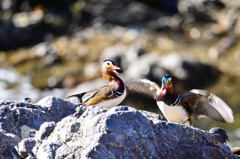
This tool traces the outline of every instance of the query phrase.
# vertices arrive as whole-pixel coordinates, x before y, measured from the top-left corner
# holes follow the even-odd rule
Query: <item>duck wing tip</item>
[[[235,121],[233,116],[228,119],[225,119],[225,122],[228,123],[234,123]]]
[[[219,122],[228,123],[232,123],[234,122],[234,118],[232,110],[222,99],[212,93],[207,92],[209,91],[201,90],[192,90],[189,92],[194,93],[190,96],[191,100],[197,101],[196,102],[191,108],[194,113],[194,116],[198,118],[205,117],[207,117]]]
[[[223,117],[226,123],[233,123],[234,121],[233,111],[232,110],[228,104],[219,97],[212,93],[210,93],[209,97],[209,101],[212,107],[214,107]]]
[[[74,95],[70,95],[65,98],[78,97],[81,95],[79,94],[72,94]]]
[[[84,93],[74,94],[67,96],[67,98],[78,97],[76,98],[81,99],[86,93],[87,92],[82,92]]]

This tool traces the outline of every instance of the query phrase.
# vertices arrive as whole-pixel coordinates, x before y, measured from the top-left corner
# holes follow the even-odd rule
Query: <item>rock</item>
[[[29,157],[31,157],[29,156],[33,157],[32,148],[35,146],[36,142],[34,139],[30,138],[25,138],[27,139],[23,139],[18,145],[17,148],[16,148],[19,155],[24,158]]]
[[[227,146],[218,142],[213,135],[205,131],[199,129],[177,124],[170,123],[154,119],[154,122],[146,117],[134,108],[123,106],[112,108],[108,110],[92,106],[94,107],[88,107],[84,113],[79,118],[73,117],[67,117],[58,122],[54,130],[50,136],[40,142],[34,147],[36,158],[96,158],[100,159],[111,158],[166,158],[168,157],[177,158],[238,158],[232,154]]]
[[[80,105],[78,101],[76,105],[75,104],[76,108],[76,112],[72,115],[71,116],[78,118],[83,114],[87,107],[81,104]]]
[[[75,108],[73,104],[70,102],[63,100],[59,98],[48,96],[50,97],[46,97],[39,101],[37,104],[42,105],[40,106],[45,107],[49,110],[47,110],[48,113],[52,113],[52,118],[54,119],[49,121],[53,121],[57,121],[56,122],[61,120],[62,118],[74,113],[75,112]]]
[[[153,112],[149,112],[144,110],[139,110],[140,113],[141,111],[142,115],[143,115],[147,118],[153,121],[153,122],[157,121],[156,122],[159,120],[164,120],[164,117],[161,115]]]
[[[237,159],[238,157],[232,154],[230,150],[225,144],[218,142],[214,135],[208,132],[199,129],[178,124],[170,123],[160,120],[158,115],[154,113],[145,111],[139,111],[133,108],[125,106],[120,106],[109,109],[106,109],[94,106],[86,107],[82,105],[74,105],[67,101],[54,97],[46,97],[36,104],[19,103],[12,101],[0,101],[0,124],[1,128],[0,135],[0,158],[8,159],[17,158],[94,158],[102,159],[109,158],[195,158],[228,158]],[[34,136],[23,139],[20,132],[22,127],[26,127],[37,131]],[[5,124],[8,120],[9,125]],[[29,122],[26,117],[30,119]]]
[[[40,125],[45,122],[48,121],[60,121],[62,118],[74,113],[75,109],[74,105],[67,101],[65,101],[61,99],[53,97],[48,97],[44,98],[36,104],[32,104],[20,103],[12,101],[0,101],[0,123],[1,121],[0,129],[4,130],[4,131],[16,134],[20,134],[22,126],[24,125],[33,129],[39,129]]]
[[[4,158],[13,158],[15,151],[14,147],[19,143],[18,147],[18,151],[20,156],[24,157],[32,155],[32,150],[28,147],[33,147],[35,142],[32,138],[28,138],[34,136],[33,132],[39,129],[41,125],[46,122],[51,122],[46,126],[45,125],[41,126],[46,128],[38,132],[39,136],[38,136],[41,140],[49,134],[51,133],[51,128],[54,129],[54,122],[58,122],[63,118],[70,115],[75,113],[75,106],[69,102],[61,99],[49,96],[43,99],[37,104],[32,104],[20,102],[1,100],[0,103],[0,140],[1,138],[0,147],[0,156]]]
[[[15,156],[17,155],[13,148],[14,148],[15,145],[18,145],[16,144],[22,140],[17,136],[13,134],[7,133],[0,131],[0,158],[3,159],[11,159]]]
[[[35,133],[36,129],[32,129],[31,127],[24,125],[20,127],[21,134],[21,138],[24,139],[24,138],[33,137],[33,136]]]
[[[42,124],[38,132],[37,139],[38,141],[39,139],[39,141],[44,139],[48,137],[52,132],[56,124],[55,122],[46,122]]]

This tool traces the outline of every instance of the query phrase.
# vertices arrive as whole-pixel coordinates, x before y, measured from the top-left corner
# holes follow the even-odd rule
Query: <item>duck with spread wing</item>
[[[207,117],[214,120],[219,122],[230,123],[234,122],[233,114],[231,108],[221,99],[217,96],[204,90],[194,89],[187,93],[183,94],[175,94],[173,91],[173,86],[172,84],[173,80],[171,76],[165,75],[162,79],[162,84],[161,88],[154,82],[146,79],[142,79],[133,81],[128,83],[127,87],[129,91],[138,93],[148,95],[155,99],[159,108],[165,117],[169,122],[179,123],[192,126],[192,122],[191,117],[198,119],[202,117]]]

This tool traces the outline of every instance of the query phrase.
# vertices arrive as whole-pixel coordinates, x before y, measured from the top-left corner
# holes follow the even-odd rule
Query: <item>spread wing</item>
[[[188,93],[183,95],[182,98],[183,98],[181,102],[184,105],[189,105],[190,109],[192,110],[193,114],[196,118],[201,118],[199,117],[205,116],[217,121],[223,122],[230,123],[234,122],[234,119],[232,111],[230,107],[221,99],[217,96],[204,90],[199,90],[195,89],[193,90],[192,90]]]
[[[102,87],[101,88],[86,92],[81,93],[79,94],[75,94],[68,97],[68,98],[73,97],[78,97],[78,100],[85,105],[89,106],[90,105],[94,105],[100,102],[107,100],[112,99],[118,96],[119,96],[119,92],[115,92],[117,91],[112,87],[108,85]]]
[[[156,83],[146,79],[138,79],[140,80],[135,80],[128,83],[127,82],[127,87],[126,85],[128,92],[129,92],[142,94],[150,97],[154,99],[156,99],[156,92],[160,90],[159,86]]]

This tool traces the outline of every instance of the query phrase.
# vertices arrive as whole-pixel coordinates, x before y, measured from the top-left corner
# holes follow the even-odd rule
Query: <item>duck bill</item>
[[[113,65],[112,67],[112,71],[116,74],[118,75],[119,74],[118,70],[119,71],[122,69],[117,66]]]
[[[162,97],[166,95],[167,91],[165,84],[164,86],[163,84],[160,90],[160,97]]]

